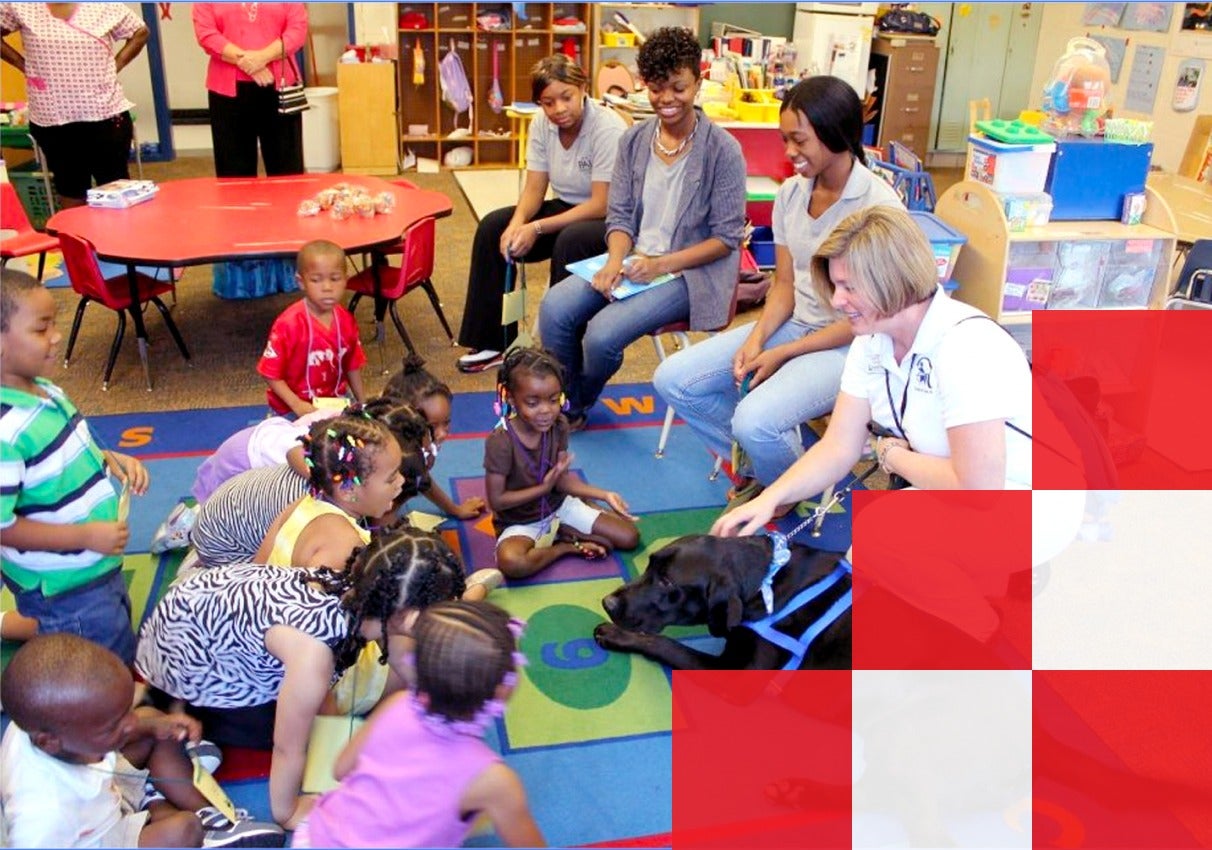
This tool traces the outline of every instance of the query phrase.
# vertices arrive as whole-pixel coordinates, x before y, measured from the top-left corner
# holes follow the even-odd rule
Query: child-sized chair
[[[42,281],[47,251],[59,250],[59,239],[40,232],[34,229],[13,185],[7,182],[0,183],[0,220],[4,229],[16,231],[13,235],[4,237],[0,242],[0,267],[7,264],[10,259],[35,254],[39,254],[37,280]]]
[[[166,281],[158,280],[140,272],[136,274],[138,301],[132,304],[128,277],[124,273],[108,279],[102,273],[93,246],[83,237],[64,232],[58,235],[67,273],[73,289],[82,297],[74,316],[64,360],[65,368],[69,363],[85,309],[90,301],[96,301],[117,313],[118,323],[105,368],[102,390],[107,390],[126,327],[125,311],[140,310],[147,301],[154,304],[162,316],[168,330],[185,360],[190,361],[190,354],[167,308],[159,296],[172,291],[175,283],[170,279]],[[149,375],[147,379],[149,393],[153,389]]]
[[[384,251],[372,252],[371,260],[366,268],[349,278],[346,288],[354,293],[348,307],[352,313],[363,296],[371,296],[374,301],[376,328],[376,339],[379,344],[380,358],[386,372],[383,350],[385,314],[389,312],[394,325],[410,353],[418,353],[398,315],[396,301],[419,287],[425,291],[452,345],[455,345],[454,334],[445,316],[432,281],[435,251],[435,218],[428,217],[411,226],[403,235],[401,241]],[[401,252],[402,265],[398,267],[388,264],[387,252]]]

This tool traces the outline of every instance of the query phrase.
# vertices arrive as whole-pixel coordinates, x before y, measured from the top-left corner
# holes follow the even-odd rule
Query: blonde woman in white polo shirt
[[[1031,378],[1029,364],[1012,337],[977,309],[948,298],[938,284],[932,251],[923,233],[905,211],[883,206],[867,208],[845,219],[819,249],[813,263],[814,282],[821,293],[848,320],[856,338],[847,355],[838,398],[826,435],[757,498],[723,515],[712,528],[719,535],[752,534],[763,526],[780,505],[797,502],[844,478],[861,457],[868,437],[867,423],[872,420],[897,436],[880,439],[876,450],[883,469],[920,489],[1029,489],[1031,485]]]

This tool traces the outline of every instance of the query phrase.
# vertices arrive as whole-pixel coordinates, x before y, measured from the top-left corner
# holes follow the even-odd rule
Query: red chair
[[[107,390],[118,352],[125,332],[126,320],[125,311],[141,310],[143,304],[150,302],[156,306],[184,359],[189,362],[190,354],[167,308],[158,296],[173,291],[173,281],[162,281],[137,272],[138,303],[132,305],[128,277],[123,274],[108,279],[103,276],[93,246],[84,238],[68,233],[60,233],[59,240],[67,272],[73,289],[82,297],[75,313],[68,341],[64,362],[65,368],[69,363],[85,309],[90,301],[95,301],[116,312],[118,323],[106,365],[102,389]],[[148,378],[148,391],[153,390]]]
[[[375,307],[376,336],[382,356],[384,337],[384,317],[389,311],[393,322],[406,347],[413,355],[417,352],[398,314],[396,301],[419,287],[425,291],[450,341],[454,345],[453,332],[444,314],[432,281],[434,265],[436,221],[431,217],[417,222],[404,233],[400,242],[372,252],[370,264],[347,281],[347,288],[355,293],[348,304],[352,313],[363,296],[373,297]],[[387,258],[389,253],[401,253],[403,263],[398,267],[390,265]]]
[[[13,185],[6,182],[0,184],[0,220],[4,229],[16,230],[16,234],[0,240],[0,268],[11,259],[35,254],[39,255],[37,278],[40,282],[43,277],[46,255],[48,251],[58,250],[60,246],[59,239],[35,230],[30,221]]]

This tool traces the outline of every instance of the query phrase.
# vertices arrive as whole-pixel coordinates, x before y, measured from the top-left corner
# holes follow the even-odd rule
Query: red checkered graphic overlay
[[[849,671],[676,671],[673,675],[674,716],[673,721],[673,847],[679,850],[736,848],[806,850],[851,846],[851,675]]]

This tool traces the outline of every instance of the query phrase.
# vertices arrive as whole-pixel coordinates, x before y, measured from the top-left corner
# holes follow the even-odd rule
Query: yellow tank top
[[[350,515],[337,506],[307,494],[296,506],[282,525],[274,539],[273,546],[268,557],[268,565],[287,567],[292,566],[293,552],[299,537],[307,526],[315,519],[326,514],[336,514],[346,519],[356,530],[363,544],[369,544],[371,536],[370,532],[358,525]]]

